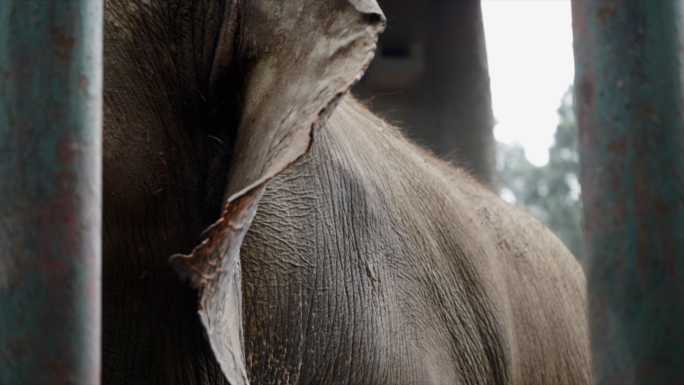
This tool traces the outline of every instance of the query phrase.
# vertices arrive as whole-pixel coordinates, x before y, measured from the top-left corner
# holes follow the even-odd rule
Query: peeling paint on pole
[[[575,85],[580,147],[586,265],[588,281],[594,381],[598,384],[684,384],[684,179],[684,113],[682,93],[682,14],[679,1],[573,0],[576,73]]]
[[[98,384],[100,379],[101,184],[102,23],[102,0],[2,0],[0,4],[0,384]]]

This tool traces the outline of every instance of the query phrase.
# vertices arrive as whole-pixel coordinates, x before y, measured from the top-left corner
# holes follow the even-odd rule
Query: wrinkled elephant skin
[[[104,85],[103,384],[323,384],[586,384],[590,382],[584,273],[571,254],[543,225],[478,185],[465,172],[447,165],[404,139],[399,132],[348,95],[349,89],[364,74],[385,21],[376,0],[105,0]]]

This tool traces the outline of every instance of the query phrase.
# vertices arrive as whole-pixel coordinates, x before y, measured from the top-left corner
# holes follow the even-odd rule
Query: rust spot
[[[608,19],[612,19],[616,17],[616,13],[615,9],[606,7],[602,7],[598,9],[597,14],[598,18],[600,19],[603,24],[605,24]]]
[[[627,143],[626,143],[625,139],[620,139],[609,144],[606,148],[609,153],[614,156],[617,155],[624,153],[627,147]]]
[[[63,64],[67,63],[71,54],[72,49],[74,48],[76,42],[74,38],[70,36],[63,34],[61,30],[57,29],[52,29],[51,33],[52,39],[56,48],[56,52],[58,60]]]
[[[595,88],[593,82],[587,77],[583,79],[580,85],[578,94],[580,103],[586,106],[590,106],[594,103]]]
[[[87,77],[82,75],[79,79],[79,88],[80,86],[82,93],[83,91],[83,96],[86,100],[90,98],[88,92],[89,81]]]

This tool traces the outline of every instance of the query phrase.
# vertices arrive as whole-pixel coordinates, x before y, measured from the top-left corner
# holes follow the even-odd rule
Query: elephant
[[[349,94],[350,87],[360,79],[373,56],[377,38],[387,22],[375,0],[106,0],[104,13],[103,94],[103,252],[102,379],[105,384],[298,384],[315,383],[384,384],[585,384],[590,382],[585,279],[582,269],[562,243],[539,222],[478,184],[465,170],[455,168],[405,139],[400,130],[377,117]]]

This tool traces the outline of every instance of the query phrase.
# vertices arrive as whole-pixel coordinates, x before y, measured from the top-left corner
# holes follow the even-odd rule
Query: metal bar
[[[101,168],[102,38],[102,0],[2,0],[0,4],[0,384],[96,384],[100,382]]]
[[[573,0],[573,16],[576,70],[575,92],[579,134],[585,246],[594,382],[599,384],[684,384],[684,179],[684,114],[682,91],[682,31],[680,1]]]

